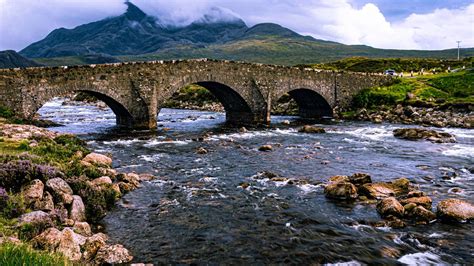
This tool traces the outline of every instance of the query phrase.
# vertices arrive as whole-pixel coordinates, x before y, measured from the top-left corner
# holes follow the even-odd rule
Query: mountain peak
[[[124,3],[128,6],[126,13],[124,15],[130,20],[136,21],[140,21],[147,16],[142,10],[135,5],[129,1],[128,0]]]

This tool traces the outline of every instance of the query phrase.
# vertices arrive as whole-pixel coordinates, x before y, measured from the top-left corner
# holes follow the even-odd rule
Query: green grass
[[[363,90],[353,99],[353,107],[358,108],[373,108],[382,105],[386,105],[391,106],[399,103],[414,104],[421,102],[434,106],[442,104],[444,105],[455,104],[474,104],[474,70],[467,70],[454,73],[433,75],[429,76],[421,76],[414,78],[407,78],[397,79],[394,85],[379,87],[375,87]],[[407,93],[412,93],[416,99],[407,100]]]
[[[0,215],[0,236],[7,237],[16,235],[15,234],[16,230],[15,226],[17,221],[16,219],[9,219]]]
[[[449,68],[453,69],[460,68],[464,66],[469,67],[473,67],[474,58],[472,57],[463,59],[462,61],[441,59],[425,58],[378,58],[356,57],[352,57],[341,60],[327,63],[310,65],[311,67],[320,69],[335,70],[342,70],[358,72],[364,72],[381,73],[388,69],[392,69],[398,72],[409,72],[413,71],[416,73],[423,69],[426,71],[436,70],[438,72],[444,71]]]
[[[55,266],[58,265],[73,265],[65,257],[61,255],[43,251],[38,251],[25,244],[20,244],[18,245],[10,243],[5,243],[0,245],[0,265],[4,266],[29,265]]]

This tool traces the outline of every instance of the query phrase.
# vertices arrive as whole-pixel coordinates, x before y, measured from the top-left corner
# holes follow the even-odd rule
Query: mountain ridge
[[[206,15],[186,26],[164,26],[159,19],[148,15],[132,3],[127,2],[127,10],[124,14],[81,25],[71,29],[60,28],[52,31],[46,38],[32,44],[20,51],[21,55],[30,58],[39,58],[40,62],[48,64],[48,58],[65,58],[63,63],[68,64],[68,57],[76,57],[86,55],[96,54],[115,57],[122,61],[137,61],[205,58],[235,60],[262,63],[290,65],[295,64],[328,62],[354,56],[375,57],[414,57],[453,58],[457,53],[453,50],[432,51],[379,49],[363,45],[347,45],[325,40],[319,40],[309,36],[303,36],[289,29],[274,23],[263,23],[248,27],[243,20],[235,16],[220,20],[225,14],[219,10],[213,10],[217,17]],[[474,56],[474,48],[462,50],[464,56]]]

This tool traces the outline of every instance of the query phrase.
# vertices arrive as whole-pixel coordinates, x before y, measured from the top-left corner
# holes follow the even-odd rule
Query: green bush
[[[4,218],[11,219],[16,218],[25,213],[28,212],[28,207],[25,201],[23,196],[19,193],[15,194],[9,193],[8,199],[6,200],[5,204],[1,209],[1,216],[6,217]]]
[[[72,265],[64,256],[43,251],[37,251],[27,245],[23,244],[18,245],[10,243],[4,243],[0,245],[0,265],[4,266],[37,265],[47,266],[68,265]]]
[[[10,109],[6,107],[2,106],[0,106],[0,117],[6,118],[9,119],[7,118],[12,118],[14,116],[14,112]]]

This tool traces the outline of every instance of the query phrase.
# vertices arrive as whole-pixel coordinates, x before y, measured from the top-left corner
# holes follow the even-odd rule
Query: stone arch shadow
[[[87,89],[73,89],[75,90],[60,91],[56,93],[46,95],[40,98],[42,99],[33,99],[34,104],[32,104],[29,113],[30,120],[38,111],[42,107],[49,101],[57,97],[66,97],[71,96],[72,93],[77,92],[82,92],[92,96],[105,103],[112,111],[116,117],[116,122],[117,126],[127,128],[132,128],[136,127],[138,121],[140,122],[138,118],[132,114],[126,106],[126,104],[114,98],[114,97],[98,91]]]
[[[310,119],[318,119],[325,118],[333,116],[333,110],[331,106],[328,102],[322,95],[315,91],[310,89],[304,88],[298,88],[287,92],[291,98],[295,100],[297,104],[299,109],[298,113],[301,118]]]
[[[94,91],[86,90],[76,90],[76,92],[82,92],[92,96],[103,102],[112,110],[116,117],[116,124],[121,127],[129,128],[133,127],[135,123],[134,118],[127,108],[125,108],[123,104],[120,103],[116,100],[109,96],[105,94]]]
[[[194,82],[190,82],[179,88],[174,89],[173,93],[178,91],[187,84],[191,85],[192,84],[200,86],[206,89],[216,97],[218,101],[222,104],[225,110],[226,116],[226,123],[231,125],[252,124],[255,120],[255,116],[250,104],[248,102],[238,91],[232,88],[232,87],[221,82],[213,81],[198,81]],[[172,95],[164,97],[169,99]]]

